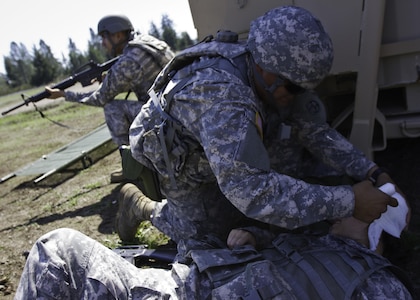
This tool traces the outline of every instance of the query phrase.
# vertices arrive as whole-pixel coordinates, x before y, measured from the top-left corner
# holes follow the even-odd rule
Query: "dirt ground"
[[[1,184],[0,213],[0,298],[7,299],[12,299],[20,277],[25,261],[25,254],[38,237],[51,230],[62,227],[74,228],[111,247],[115,247],[119,242],[118,236],[114,232],[114,220],[118,205],[116,201],[116,195],[120,187],[120,184],[111,184],[109,178],[111,172],[119,168],[120,162],[119,154],[115,151],[111,154],[104,157],[87,169],[83,169],[82,165],[76,166],[71,170],[52,176],[37,184],[32,183],[33,178],[23,177],[13,178]]]
[[[114,223],[117,206],[116,197],[121,184],[111,184],[109,178],[111,172],[120,167],[120,159],[117,151],[113,151],[107,155],[110,150],[105,147],[93,155],[94,164],[85,170],[80,163],[64,171],[56,174],[37,184],[32,183],[34,178],[25,176],[13,178],[0,184],[0,298],[8,300],[13,298],[25,261],[25,255],[37,238],[48,231],[61,227],[71,227],[84,233],[112,248],[120,242],[114,230]],[[420,183],[417,171],[420,171],[420,139],[394,141],[390,143],[386,151],[376,153],[375,157],[379,164],[392,170],[394,177],[411,202],[412,210],[412,218],[409,232],[404,234],[401,240],[393,239],[387,255],[392,261],[405,269],[420,294]]]

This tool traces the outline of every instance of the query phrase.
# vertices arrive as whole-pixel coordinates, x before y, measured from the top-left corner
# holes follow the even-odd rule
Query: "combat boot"
[[[135,185],[127,182],[121,189],[118,196],[119,208],[116,219],[116,230],[120,238],[124,242],[129,242],[134,240],[138,227],[142,221],[149,220],[155,205],[155,202],[143,194],[143,192]]]
[[[121,169],[116,170],[111,173],[110,178],[110,182],[113,183],[120,183],[124,181],[126,179],[123,173],[122,167]]]

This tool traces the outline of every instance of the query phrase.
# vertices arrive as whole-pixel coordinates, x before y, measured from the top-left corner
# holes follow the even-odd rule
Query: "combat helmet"
[[[250,30],[247,43],[250,51],[254,60],[260,67],[266,71],[277,74],[294,84],[306,89],[311,89],[316,87],[329,72],[331,68],[333,60],[333,47],[331,39],[324,29],[320,21],[316,18],[308,11],[300,7],[292,6],[282,6],[271,10],[265,14],[251,22]]]
[[[134,29],[130,20],[124,15],[107,15],[102,18],[98,23],[98,35],[100,35],[105,32],[108,32],[112,34],[117,32],[126,31],[133,31]]]

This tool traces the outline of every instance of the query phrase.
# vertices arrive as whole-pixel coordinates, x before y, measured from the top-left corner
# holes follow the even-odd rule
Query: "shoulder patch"
[[[310,101],[306,103],[306,108],[310,114],[315,114],[319,113],[321,108],[320,109],[320,105],[317,101],[313,100],[310,100]]]
[[[297,96],[293,105],[293,114],[308,121],[319,123],[325,123],[327,118],[326,117],[326,111],[324,106],[322,102],[319,98],[314,92],[309,91],[301,95]]]

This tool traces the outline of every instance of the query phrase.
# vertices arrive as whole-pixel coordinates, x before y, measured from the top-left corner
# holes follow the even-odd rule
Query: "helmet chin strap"
[[[118,47],[128,42],[128,38],[127,40],[122,41],[118,43],[115,43],[111,42],[112,48],[111,53],[112,51],[111,55],[114,57],[116,57],[118,55],[117,52],[117,47]]]
[[[274,97],[274,92],[276,89],[284,84],[284,80],[283,82],[279,77],[272,85],[269,86],[264,80],[261,74],[257,69],[257,65],[252,59],[252,72],[256,81],[257,84],[263,87],[266,93],[266,97],[267,104],[268,104],[272,107],[277,109],[276,103]]]
[[[117,43],[114,43],[109,37],[109,40],[111,44],[112,47],[111,52],[112,57],[116,57],[118,55],[117,52],[117,48],[125,44],[130,40],[130,36],[128,35],[126,39]]]

